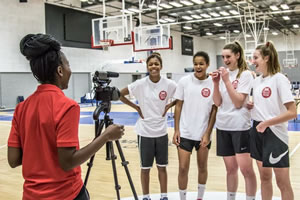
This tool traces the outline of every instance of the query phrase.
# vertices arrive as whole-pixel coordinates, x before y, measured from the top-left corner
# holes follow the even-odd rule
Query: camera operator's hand
[[[103,134],[103,135],[107,136],[108,140],[111,141],[117,140],[121,138],[124,134],[124,130],[125,130],[123,125],[111,124],[113,125],[109,125],[105,130]]]
[[[136,109],[142,119],[144,119],[144,117],[141,110],[139,106],[136,106]]]

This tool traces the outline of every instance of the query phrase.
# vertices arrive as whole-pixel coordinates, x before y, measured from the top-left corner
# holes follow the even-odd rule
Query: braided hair
[[[30,61],[30,65],[33,75],[37,80],[38,82],[42,83],[54,83],[56,79],[55,73],[58,66],[62,65],[62,57],[63,53],[60,51],[61,45],[55,38],[50,35],[44,34],[27,34],[20,42],[20,52]]]

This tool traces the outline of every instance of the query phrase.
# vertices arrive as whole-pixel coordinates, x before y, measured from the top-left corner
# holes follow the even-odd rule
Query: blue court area
[[[112,121],[117,124],[122,124],[128,126],[134,126],[139,117],[138,113],[136,112],[110,112],[109,115],[110,118],[114,120]],[[80,123],[81,124],[94,124],[93,116],[93,112],[81,112]],[[170,127],[174,127],[174,122],[173,118],[171,114],[168,114],[168,126]],[[102,112],[99,118],[99,119],[103,119],[104,115]]]
[[[117,124],[121,124],[127,126],[134,126],[138,118],[139,117],[137,112],[110,112],[109,115],[112,120],[113,118],[113,122]],[[93,112],[84,111],[82,112],[81,113],[80,120],[80,124],[94,124],[93,116]],[[291,131],[300,131],[300,115],[299,113],[297,120],[293,120],[289,121],[288,126],[288,130]],[[7,110],[5,111],[0,111],[0,121],[11,121],[12,119],[13,114],[14,110]],[[168,114],[168,126],[170,127],[174,127],[174,125],[173,114],[169,113]],[[99,119],[102,119],[104,114],[102,112]],[[87,107],[89,106],[81,105],[81,107]]]

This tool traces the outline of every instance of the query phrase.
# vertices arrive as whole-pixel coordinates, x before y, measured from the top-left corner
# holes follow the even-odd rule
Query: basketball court
[[[82,95],[91,95],[90,91],[93,83],[91,79],[95,70],[120,72],[120,78],[112,80],[112,85],[121,89],[136,80],[145,76],[147,71],[145,61],[152,51],[160,51],[164,64],[161,75],[177,82],[183,76],[193,67],[192,56],[199,50],[207,52],[211,58],[210,72],[223,65],[221,53],[224,44],[237,40],[243,40],[246,58],[250,65],[254,49],[257,45],[266,43],[268,35],[273,31],[287,34],[295,33],[295,29],[286,27],[281,15],[298,16],[300,3],[291,2],[289,10],[283,8],[275,12],[256,7],[252,1],[239,1],[189,0],[174,2],[182,6],[171,7],[171,2],[155,0],[152,9],[149,2],[132,0],[127,1],[73,0],[21,0],[17,2],[6,0],[7,8],[0,7],[0,11],[6,18],[0,22],[2,29],[0,36],[5,39],[4,48],[0,53],[5,59],[0,65],[0,158],[0,199],[11,200],[22,199],[23,184],[22,167],[10,168],[7,161],[7,143],[17,95],[27,98],[35,89],[37,84],[32,76],[27,60],[20,55],[19,41],[25,34],[38,32],[50,34],[62,41],[63,50],[68,58],[73,72],[66,95],[79,102]],[[125,125],[125,134],[119,141],[126,160],[129,162],[128,168],[137,194],[142,199],[142,190],[140,180],[140,158],[137,145],[137,136],[134,130],[134,126],[139,116],[135,110],[118,101],[113,103],[109,115],[113,123]],[[106,148],[104,147],[96,153],[89,177],[87,187],[92,200],[117,200],[112,164],[111,160],[106,160]],[[216,130],[213,128],[212,143],[208,160],[208,178],[204,200],[226,200],[226,172],[223,159],[216,156]],[[294,93],[298,111],[300,113],[298,105],[300,101],[299,94],[300,81],[297,55],[294,51],[298,50],[296,44],[300,39],[284,36],[283,43],[281,37],[275,38],[280,47],[283,71],[288,73],[293,82],[291,88]],[[289,121],[290,174],[295,200],[300,198],[300,114],[297,119]],[[171,142],[174,132],[173,107],[168,113],[169,161],[168,170],[168,200],[179,200],[178,185],[178,158],[176,146]],[[79,131],[80,146],[84,147],[95,138],[95,129],[93,114],[96,107],[89,103],[82,103],[81,107]],[[134,200],[133,193],[116,147],[114,142],[114,151],[117,156],[116,165],[118,182],[121,187],[120,194],[122,200]],[[190,165],[187,200],[197,199],[197,165],[195,152],[193,152]],[[150,195],[152,200],[160,200],[160,187],[157,170],[154,163],[150,176]],[[236,200],[245,200],[245,183],[242,175],[239,171],[239,183]],[[280,200],[280,193],[273,174],[273,200]],[[259,174],[255,161],[254,166],[258,185],[256,199],[261,200]],[[85,179],[88,167],[87,162],[81,165],[83,181]],[[273,5],[273,1],[257,1],[256,3],[269,3],[265,9]],[[87,37],[81,39],[82,33],[87,33]],[[129,8],[139,10],[128,13]],[[88,23],[77,19],[89,19]],[[23,13],[32,13],[24,18]],[[168,3],[169,8],[161,6]],[[16,16],[10,13],[21,13]],[[8,109],[1,109],[9,105]],[[189,2],[189,5],[181,2]]]
[[[137,194],[142,195],[140,180],[140,170],[139,157],[137,145],[136,134],[134,131],[134,125],[139,115],[133,109],[121,103],[114,103],[110,113],[110,118],[114,120],[114,123],[125,124],[125,133],[120,142],[125,158],[129,162],[128,166]],[[7,148],[6,144],[10,129],[11,120],[13,115],[13,111],[7,111],[5,112],[0,112],[0,175],[0,189],[1,187],[0,199],[13,200],[22,198],[22,189],[23,179],[21,173],[21,167],[12,170],[7,163]],[[113,173],[111,161],[106,161],[106,149],[102,148],[96,155],[87,186],[92,200],[93,199],[110,200],[117,199],[115,190]],[[209,153],[208,166],[208,179],[205,196],[205,200],[226,200],[226,174],[224,164],[222,158],[216,156],[215,128],[213,134],[212,146]],[[295,195],[295,197],[300,196],[300,124],[290,121],[289,125],[290,149],[290,164],[291,180]],[[169,150],[168,181],[169,200],[179,200],[177,179],[178,171],[178,160],[176,147],[171,142],[173,134],[173,121],[171,117],[168,118]],[[81,148],[89,143],[94,137],[94,127],[92,115],[95,108],[88,104],[82,105],[81,111],[79,135]],[[124,168],[121,164],[119,156],[116,161],[119,184],[121,185],[120,195],[122,200],[130,200],[134,199]],[[188,194],[187,199],[191,200],[196,199],[197,192],[197,167],[195,153],[194,151],[191,158],[188,187]],[[157,176],[157,169],[153,168],[151,171],[150,190],[152,200],[159,200],[160,192]],[[245,196],[244,181],[241,174],[239,174],[239,185],[238,189],[237,200],[244,200]],[[280,200],[280,194],[273,177],[274,196],[272,200]],[[86,174],[87,164],[82,164],[82,175],[83,181]],[[254,165],[255,171],[258,179],[258,174],[256,165]],[[260,191],[258,187],[257,199],[259,198]],[[115,145],[115,152],[118,153]],[[261,184],[258,180],[258,186]],[[168,115],[173,115],[169,112]]]

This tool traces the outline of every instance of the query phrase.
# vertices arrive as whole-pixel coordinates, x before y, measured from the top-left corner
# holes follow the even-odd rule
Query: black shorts
[[[181,137],[180,138],[180,142],[179,146],[180,148],[189,152],[193,152],[192,151],[195,146],[195,150],[198,151],[201,145],[201,141],[197,141],[188,139]],[[209,149],[210,149],[211,145],[211,141],[206,147]]]
[[[90,200],[89,194],[84,184],[81,189],[81,190],[77,196],[74,200]]]
[[[286,144],[277,137],[272,131],[269,127],[262,133],[257,132],[256,127],[260,122],[254,121],[253,122],[253,126],[250,132],[250,147],[251,157],[257,160],[262,161],[263,165],[263,167],[284,168],[289,167],[289,154],[288,145]]]
[[[146,169],[148,169],[152,167],[155,158],[156,161],[156,165],[160,167],[166,167],[168,164],[168,135],[160,136],[162,137],[152,138],[140,136],[138,134],[138,144],[140,156],[141,166],[141,168]]]
[[[217,129],[217,155],[220,156],[233,156],[237,154],[244,153],[248,153],[250,152],[249,147],[249,131],[251,130],[241,131],[226,131]]]

